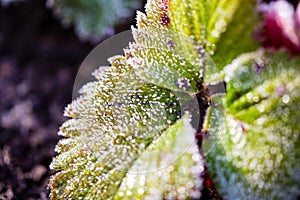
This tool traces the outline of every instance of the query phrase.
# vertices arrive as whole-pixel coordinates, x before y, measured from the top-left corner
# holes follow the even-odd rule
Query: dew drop
[[[126,195],[131,196],[132,194],[133,193],[129,190],[127,190],[126,193]]]
[[[247,93],[246,96],[248,100],[251,100],[253,97],[251,93]]]
[[[264,112],[265,108],[265,106],[263,105],[259,105],[258,108],[259,112],[262,112],[260,113]]]
[[[256,104],[259,100],[259,97],[258,96],[254,96],[253,99],[253,100]]]
[[[216,30],[213,30],[211,34],[212,34],[213,37],[218,38],[220,33]]]
[[[186,78],[180,78],[176,80],[175,84],[181,89],[186,90],[184,91],[191,90],[191,87],[190,80]]]
[[[290,96],[288,95],[284,95],[282,98],[283,103],[288,104],[290,100]]]
[[[142,195],[144,193],[144,189],[143,188],[139,188],[138,190],[138,194]]]
[[[233,87],[236,89],[241,87],[243,85],[238,81],[234,83],[233,82]]]
[[[119,192],[119,196],[122,197],[124,196],[124,193],[123,192]]]

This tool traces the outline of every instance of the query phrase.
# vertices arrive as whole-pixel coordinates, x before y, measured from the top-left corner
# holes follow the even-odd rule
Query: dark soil
[[[52,11],[45,7],[45,1],[37,0],[26,0],[28,1],[14,3],[4,7],[0,5],[0,199],[48,199],[49,193],[47,187],[50,175],[54,173],[49,170],[49,165],[55,153],[54,148],[59,138],[57,132],[59,127],[65,119],[63,115],[63,109],[71,101],[73,85],[77,70],[83,60],[93,47],[90,43],[82,42],[76,37],[72,28],[65,28],[61,26],[59,19],[53,16]],[[118,31],[129,29],[129,24],[121,26]]]

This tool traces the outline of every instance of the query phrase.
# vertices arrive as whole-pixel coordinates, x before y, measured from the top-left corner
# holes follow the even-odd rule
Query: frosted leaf
[[[197,52],[200,47],[196,46],[196,42],[187,36],[179,38],[178,33],[165,29],[159,30],[152,28],[145,28],[141,29],[133,29],[133,33],[135,38],[136,44],[131,44],[130,49],[126,54],[135,55],[131,58],[129,58],[130,64],[134,67],[136,74],[151,83],[176,91],[180,91],[184,89],[178,87],[177,80],[186,78],[190,80],[190,86],[186,90],[190,92],[197,91],[196,84],[202,75],[203,68],[205,61],[205,52],[201,54]]]
[[[133,28],[133,33],[135,41],[126,52],[127,56],[131,62],[135,69],[136,73],[149,82],[177,91],[179,90],[175,83],[179,78],[186,78],[190,79],[191,85],[190,91],[197,91],[196,85],[200,77],[206,76],[206,82],[215,81],[220,81],[222,77],[216,77],[221,69],[234,58],[241,53],[254,50],[258,47],[253,40],[251,35],[258,20],[258,18],[254,10],[257,1],[249,0],[244,1],[236,0],[225,1],[217,0],[209,0],[195,1],[191,0],[181,1],[176,0],[168,1],[149,0],[146,7],[147,15],[139,12],[137,18],[138,29]],[[162,18],[168,17],[169,23],[161,23]],[[213,55],[211,60],[209,55]],[[219,48],[221,50],[214,51]]]
[[[140,153],[168,127],[177,120],[179,108],[179,104],[171,91],[159,87],[148,83],[142,84],[140,80],[132,73],[131,67],[125,64],[121,58],[117,58],[116,60],[112,60],[112,67],[106,68],[98,78],[97,82],[90,83],[83,87],[82,92],[83,96],[76,100],[66,108],[66,115],[74,117],[65,122],[60,129],[60,135],[67,137],[59,142],[55,150],[60,153],[52,162],[51,168],[62,171],[56,174],[52,179],[51,184],[52,190],[51,199],[70,198],[74,199],[83,197],[87,194],[92,195],[94,199],[108,199],[113,197],[111,192],[117,190],[120,182],[138,155]],[[93,192],[93,186],[102,193]],[[115,65],[116,61],[119,65]]]
[[[210,131],[217,129],[222,133],[217,137],[211,137],[216,143],[215,147],[207,154],[206,159],[209,172],[218,187],[218,191],[227,199],[296,199],[300,194],[300,175],[299,171],[300,167],[300,151],[299,147],[300,143],[299,133],[300,127],[299,119],[300,97],[299,58],[295,58],[291,59],[285,52],[281,52],[273,54],[260,51],[244,55],[225,68],[225,74],[227,81],[227,96],[222,98],[226,109],[224,114],[226,123],[219,125],[212,117],[210,121],[211,126]],[[257,71],[257,63],[263,64],[263,69]],[[288,95],[289,101],[285,101]],[[219,116],[216,120],[222,119]]]
[[[198,147],[193,134],[196,130],[190,125],[189,119],[186,115],[170,128],[163,133],[161,137],[149,146],[141,155],[128,172],[126,176],[123,180],[116,197],[116,199],[171,199],[178,198],[176,199],[199,198],[200,196],[200,190],[202,186],[202,180],[200,176],[204,169],[202,157],[200,156]]]
[[[198,95],[204,93],[205,84],[223,79],[215,76],[219,70],[239,52],[250,50],[256,46],[251,39],[243,35],[245,27],[254,26],[256,18],[248,9],[248,5],[253,8],[255,0],[203,0],[199,1],[193,0],[148,0],[146,7],[146,14],[138,12],[137,17],[137,28],[133,30],[135,42],[129,45],[124,56],[117,56],[110,59],[111,67],[102,67],[94,73],[97,81],[86,84],[80,91],[82,95],[65,109],[65,115],[72,118],[62,125],[59,132],[63,137],[55,148],[59,155],[54,158],[50,167],[58,172],[50,180],[51,199],[110,199],[145,195],[145,199],[161,198],[170,199],[176,199],[199,198],[202,185],[202,180],[199,175],[203,170],[203,161],[193,137],[195,130],[192,125],[199,124],[199,116],[195,117],[194,113],[199,114],[199,107],[194,107]],[[226,62],[219,60],[216,67],[213,62],[214,57],[219,59],[216,48],[233,50]],[[157,173],[137,174],[137,179],[132,172],[159,169]],[[226,36],[228,27],[236,27],[236,20],[240,20],[239,28],[230,30],[230,37]],[[230,39],[240,37],[248,44],[244,48],[244,43]],[[188,116],[181,118],[181,111],[190,111]],[[249,18],[251,23],[242,23]],[[232,48],[232,41],[237,44]],[[216,112],[220,109],[210,109]],[[211,54],[213,59],[208,59]],[[156,184],[158,179],[161,184]]]
[[[61,17],[64,25],[74,25],[76,33],[81,39],[86,40],[99,40],[102,36],[106,34],[110,35],[114,32],[113,27],[134,13],[134,9],[140,8],[141,1],[137,0],[112,0],[108,1],[102,0],[93,0],[89,1],[81,0],[76,1],[76,2],[68,0],[47,0],[46,5],[54,10],[54,12],[57,16]]]

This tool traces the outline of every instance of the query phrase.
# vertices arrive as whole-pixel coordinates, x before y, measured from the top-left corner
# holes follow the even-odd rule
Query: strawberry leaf
[[[299,58],[291,58],[286,52],[272,53],[258,51],[253,53],[242,55],[224,69],[227,85],[227,96],[213,100],[221,104],[225,109],[221,112],[215,109],[212,114],[213,118],[209,119],[211,136],[208,140],[216,145],[206,153],[206,159],[209,172],[217,186],[218,190],[225,199],[296,199],[300,192],[300,170],[300,145],[299,132],[300,128],[299,119],[300,97]]]
[[[122,21],[124,22],[126,18],[130,17],[135,9],[139,8],[141,4],[141,0],[112,0],[108,1],[102,0],[78,0],[74,1],[70,0],[47,0],[47,6],[52,8],[55,14],[61,18],[64,25],[74,25],[75,33],[83,40],[98,40],[102,37],[107,34],[112,34],[114,26],[118,24]]]
[[[65,115],[74,118],[65,122],[60,129],[60,135],[67,137],[61,140],[55,149],[59,154],[51,164],[51,168],[60,171],[52,178],[51,183],[52,192],[51,195],[52,199],[72,198],[73,199],[81,198],[89,194],[92,199],[111,199],[118,189],[121,182],[127,171],[139,154],[169,126],[177,119],[178,114],[176,108],[177,101],[170,91],[150,84],[141,84],[141,81],[131,72],[131,67],[125,64],[125,59],[121,57],[117,57],[111,60],[113,66],[108,68],[102,69],[95,73],[98,81],[87,84],[82,90],[83,95],[66,108]],[[102,193],[98,195],[93,194],[94,186]]]
[[[202,159],[199,153],[198,147],[195,141],[194,134],[196,130],[190,125],[190,119],[186,116],[185,116],[167,130],[143,152],[128,172],[121,185],[116,199],[183,199],[192,198],[196,199],[200,197],[200,190],[202,186],[202,180],[200,176],[204,169]]]
[[[208,56],[215,54],[215,44],[227,45],[226,29],[239,20],[245,10],[241,0],[217,0],[209,1],[149,0],[146,6],[146,14],[138,13],[137,20],[138,27],[133,32],[135,40],[125,52],[125,56],[119,56],[111,58],[111,67],[101,68],[94,73],[98,81],[88,83],[81,91],[81,97],[74,101],[66,108],[65,115],[72,118],[63,124],[59,132],[64,138],[57,144],[56,151],[60,154],[52,161],[51,168],[58,171],[52,178],[50,184],[52,199],[105,199],[140,198],[145,197],[149,198],[176,199],[199,198],[202,186],[201,173],[204,167],[193,136],[196,131],[191,124],[191,112],[180,119],[183,108],[194,97],[203,78],[209,83],[213,74],[224,67],[215,67],[213,60]],[[134,172],[144,172],[152,169],[158,170],[158,173],[134,174]],[[252,48],[243,48],[243,43],[236,43],[236,48],[245,51]],[[236,32],[238,36],[243,37],[243,31],[234,29],[232,34]],[[248,31],[243,39],[252,44],[251,38],[247,38]],[[255,15],[250,14],[251,22],[256,21]],[[247,0],[245,4],[253,4],[254,0]],[[244,26],[243,17],[240,26]],[[190,110],[195,110],[191,105]]]
[[[138,13],[137,19],[138,29],[133,28],[133,34],[136,41],[126,53],[128,58],[130,58],[131,65],[136,69],[136,73],[146,81],[171,89],[175,91],[182,90],[176,83],[180,80],[185,78],[189,80],[190,87],[184,90],[191,91],[197,91],[196,85],[200,78],[206,77],[203,80],[207,82],[214,81],[212,75],[219,72],[224,66],[241,53],[255,50],[257,46],[252,37],[254,28],[257,24],[259,18],[255,12],[256,1],[250,0],[243,1],[237,0],[224,1],[220,0],[208,1],[204,0],[200,1],[188,0],[183,2],[178,0],[164,1],[150,0],[146,7],[148,14]]]

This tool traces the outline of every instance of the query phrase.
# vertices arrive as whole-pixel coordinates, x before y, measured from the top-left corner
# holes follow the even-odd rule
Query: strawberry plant
[[[192,199],[209,198],[240,199],[296,199],[300,194],[299,117],[300,99],[299,56],[292,57],[285,48],[277,51],[260,48],[253,35],[263,18],[257,11],[257,1],[253,0],[184,0],[148,0],[145,13],[137,12],[137,27],[132,29],[135,42],[130,44],[124,55],[110,58],[111,66],[99,68],[94,74],[97,80],[87,84],[82,88],[80,97],[72,102],[65,110],[65,115],[71,118],[62,125],[58,133],[64,137],[57,145],[56,150],[59,154],[54,159],[50,167],[58,172],[50,180],[51,199]],[[213,88],[222,85],[224,90],[213,92]]]

